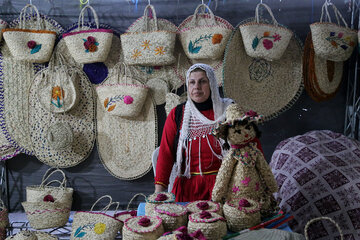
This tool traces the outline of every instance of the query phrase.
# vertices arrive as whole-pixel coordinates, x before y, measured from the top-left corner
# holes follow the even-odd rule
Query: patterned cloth
[[[292,229],[297,232],[302,232],[307,222],[315,217],[324,216],[330,217],[338,223],[343,231],[344,239],[360,239],[360,142],[346,137],[340,134],[327,130],[312,131],[303,135],[297,136],[284,140],[278,144],[272,157],[270,165],[279,186],[279,192],[274,195],[279,202],[280,208],[294,216],[294,220],[291,224]],[[339,234],[332,222],[320,221],[312,224],[309,228],[310,239],[340,239]]]

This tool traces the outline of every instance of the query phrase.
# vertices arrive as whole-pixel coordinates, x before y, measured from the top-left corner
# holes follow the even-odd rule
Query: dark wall
[[[260,126],[263,135],[261,139],[266,158],[270,161],[272,153],[279,142],[286,138],[304,133],[311,130],[320,129],[328,129],[342,134],[344,127],[346,92],[346,78],[347,68],[345,68],[343,83],[337,95],[331,100],[321,103],[314,102],[304,91],[300,98],[291,109],[282,114],[278,117]],[[87,210],[97,198],[105,194],[111,194],[114,200],[121,202],[123,209],[135,193],[149,194],[153,192],[153,175],[152,171],[140,179],[129,181],[118,180],[107,172],[100,161],[95,147],[92,153],[87,160],[77,166],[65,170],[69,183],[75,190],[73,210]],[[303,42],[309,30],[309,24],[319,19],[321,7],[324,1],[320,0],[264,0],[272,9],[279,23],[286,25],[296,33]],[[43,174],[48,167],[33,157],[22,154],[7,161],[10,204],[10,211],[22,210],[20,202],[25,201],[25,186],[39,184]],[[147,1],[138,2],[137,9],[132,1],[106,0],[99,1],[91,0],[91,4],[97,11],[101,23],[108,24],[121,33],[137,18],[141,16]],[[32,0],[42,13],[47,14],[56,20],[65,28],[77,21],[79,10],[78,1]],[[254,15],[255,6],[259,1],[249,0],[219,0],[215,11],[215,0],[210,5],[216,15],[223,17],[235,26],[241,21]],[[192,13],[200,1],[186,0],[181,1],[177,0],[168,1],[162,0],[154,0],[150,2],[156,7],[158,17],[167,19],[178,25],[188,16]],[[1,2],[0,9],[1,17],[8,21],[15,19],[26,1],[6,0]],[[350,22],[349,4],[343,0],[332,0],[343,14],[348,23]],[[165,118],[163,105],[157,107],[159,120],[160,135]]]

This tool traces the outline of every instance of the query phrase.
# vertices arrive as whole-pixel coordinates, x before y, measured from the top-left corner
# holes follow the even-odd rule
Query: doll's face
[[[231,127],[229,127],[228,132],[228,139],[229,143],[234,145],[237,144],[243,144],[255,138],[256,137],[256,133],[252,125],[253,124],[247,123],[249,124],[242,125],[239,123],[235,123],[235,125]]]

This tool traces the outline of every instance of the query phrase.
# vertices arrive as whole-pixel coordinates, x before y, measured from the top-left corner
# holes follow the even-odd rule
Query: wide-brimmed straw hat
[[[249,57],[246,53],[240,31],[237,26],[229,39],[225,52],[223,73],[224,79],[223,87],[225,96],[231,98],[245,109],[251,109],[259,114],[263,115],[265,121],[269,120],[274,118],[291,107],[301,95],[303,89],[302,74],[302,44],[300,40],[294,36],[291,39],[288,47],[282,56],[279,60],[269,61],[262,59]],[[253,21],[251,18],[241,22],[238,26],[247,22]]]

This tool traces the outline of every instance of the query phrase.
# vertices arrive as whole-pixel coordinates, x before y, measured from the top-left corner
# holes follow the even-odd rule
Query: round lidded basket
[[[194,213],[189,216],[188,229],[189,233],[192,233],[198,231],[196,230],[201,230],[206,239],[211,240],[218,240],[223,238],[227,233],[227,231],[226,220],[221,216],[219,214],[206,211],[201,211],[203,212]]]
[[[150,195],[146,198],[145,213],[146,216],[154,216],[155,206],[160,204],[167,203],[174,203],[175,201],[175,196],[173,193],[165,192],[158,192],[160,193],[155,193]]]
[[[154,240],[159,238],[164,232],[163,224],[162,223],[162,219],[158,217],[144,216],[136,216],[138,217],[134,217],[126,219],[122,230],[122,239],[125,240]]]
[[[165,232],[171,231],[180,227],[187,224],[187,211],[185,207],[181,205],[174,203],[163,203],[165,204],[160,204],[155,206],[155,208],[154,215],[159,217],[163,220],[163,224]]]
[[[195,213],[203,211],[213,212],[219,214],[219,215],[223,215],[222,212],[222,208],[220,204],[216,202],[208,200],[201,200],[197,201],[191,202],[186,205],[187,211],[190,213]]]
[[[235,198],[226,202],[223,207],[224,215],[227,221],[228,228],[232,231],[237,232],[242,230],[256,225],[261,222],[260,207],[260,203],[255,201],[251,199],[239,198]]]

